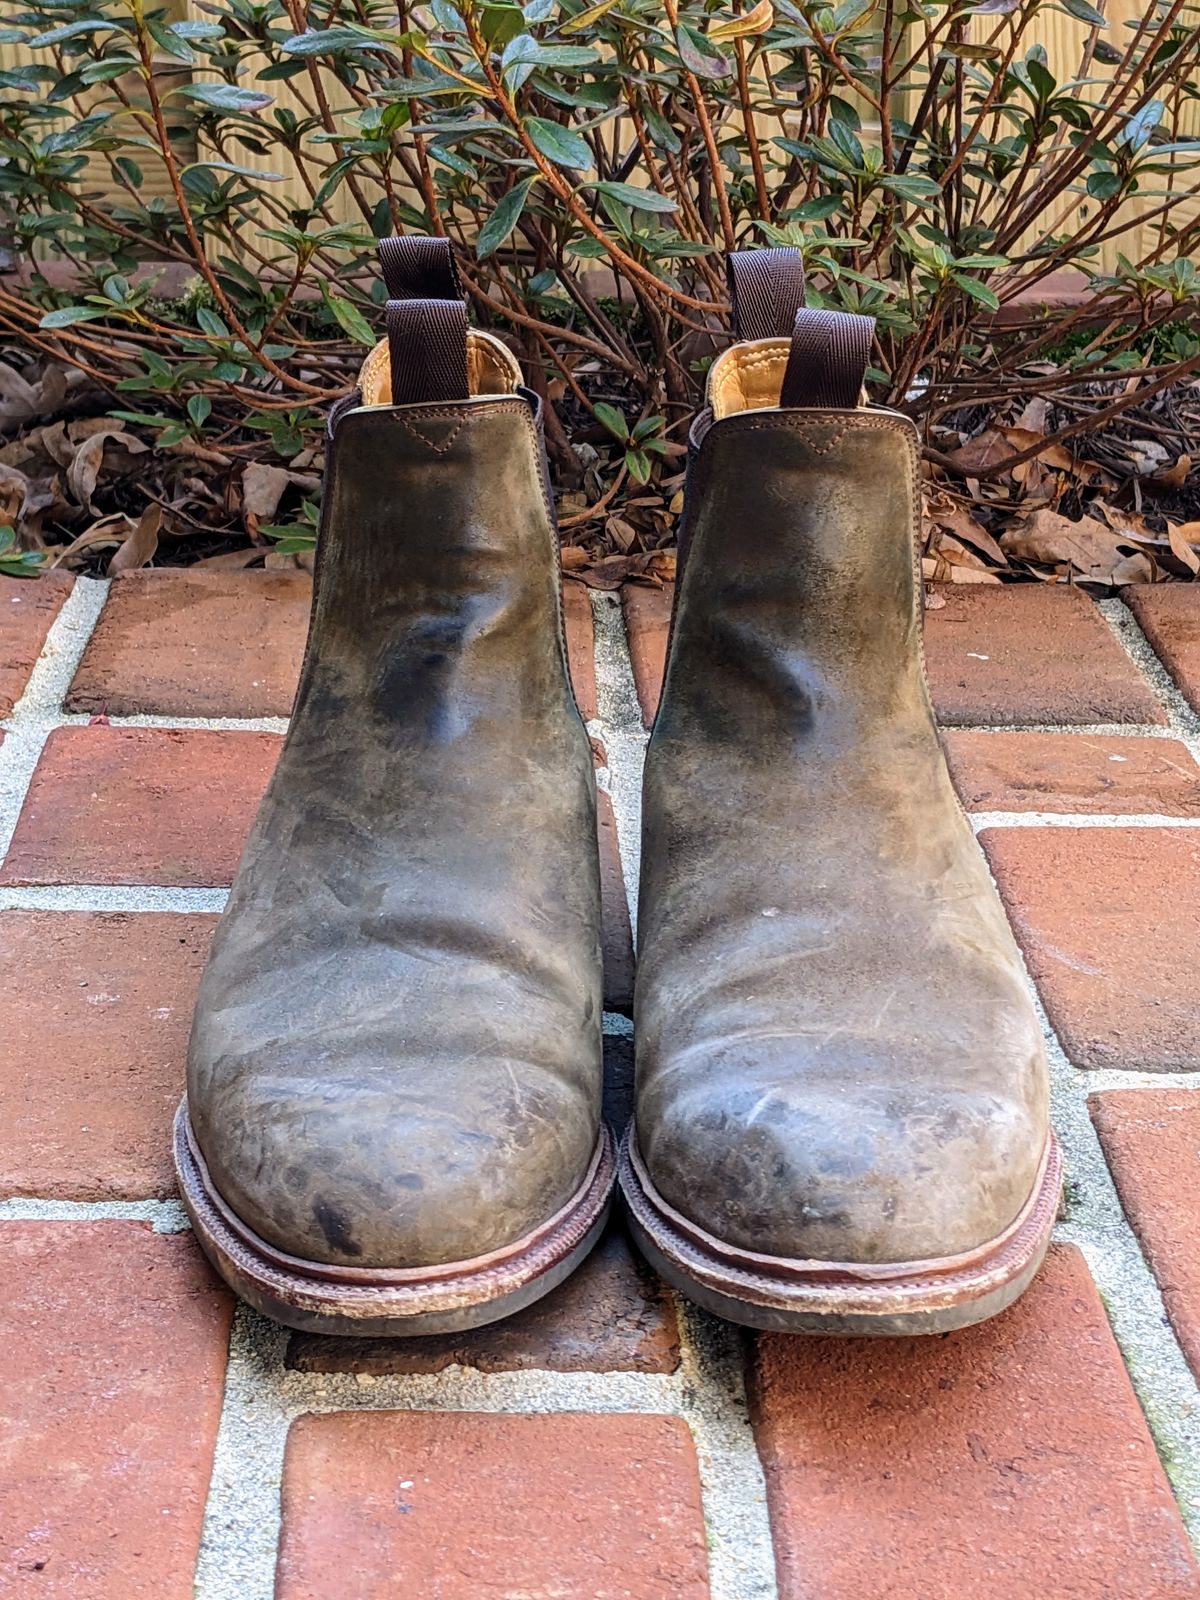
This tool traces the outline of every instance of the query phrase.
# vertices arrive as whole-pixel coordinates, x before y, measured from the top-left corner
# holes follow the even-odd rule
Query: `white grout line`
[[[979,735],[1046,734],[1108,738],[1140,738],[1179,741],[1181,736],[1178,730],[1168,724],[1144,724],[1121,722],[1078,723],[1070,722],[980,723],[957,723],[940,721],[938,725],[941,733],[953,735],[963,733]]]
[[[197,730],[217,732],[253,731],[286,734],[289,724],[289,718],[268,716],[254,717],[212,717],[208,718],[151,714],[137,714],[121,716],[109,716],[106,721],[114,728],[155,728],[169,730]],[[89,716],[67,715],[62,718],[64,724],[90,723]]]
[[[975,833],[994,827],[1013,828],[1030,827],[1139,829],[1150,828],[1200,828],[1200,816],[1183,816],[1159,814],[1073,813],[1029,811],[1025,812],[982,811],[967,813]]]
[[[109,586],[106,580],[77,579],[49,630],[46,641],[22,695],[3,724],[4,734],[0,747],[0,861],[7,852],[32,775],[50,731],[62,722],[61,705],[100,613]]]
[[[1200,760],[1200,715],[1191,708],[1169,674],[1128,606],[1118,599],[1098,601],[1098,608],[1116,638],[1141,674],[1146,678],[1168,717],[1170,731],[1185,743],[1194,757]]]
[[[1170,1325],[1160,1291],[1122,1206],[1086,1104],[1090,1094],[1118,1087],[1187,1086],[1190,1093],[1200,1092],[1200,1082],[1181,1074],[1151,1074],[1128,1072],[1081,1072],[1071,1066],[1045,1014],[1032,980],[1027,980],[1042,1020],[1051,1072],[1052,1117],[1063,1149],[1067,1184],[1067,1216],[1056,1228],[1055,1237],[1078,1246],[1088,1263],[1194,1547],[1200,1554],[1200,1390]]]
[[[201,888],[113,885],[93,885],[0,887],[0,910],[26,909],[31,910],[103,912],[177,912],[190,914],[217,913],[223,910],[229,894],[227,888]]]
[[[753,1436],[744,1383],[747,1335],[740,1329],[701,1310],[681,1296],[673,1294],[681,1333],[680,1409],[689,1422],[697,1448],[708,1532],[712,1595],[726,1600],[775,1600],[777,1589],[774,1551],[763,1468]]]
[[[684,1307],[681,1325],[684,1358],[678,1373],[512,1371],[486,1374],[457,1364],[433,1374],[382,1375],[297,1372],[286,1368],[287,1333],[242,1304],[235,1317],[222,1413],[195,1580],[195,1600],[272,1600],[281,1520],[280,1492],[287,1431],[297,1416],[357,1410],[542,1414],[564,1412],[676,1415],[686,1419],[695,1442],[706,1512],[711,1592],[715,1600],[775,1600],[774,1560],[767,1521],[765,1489],[742,1393],[738,1331]],[[695,1317],[704,1324],[689,1338],[687,1325]]]
[[[59,719],[64,700],[107,597],[110,580],[79,577],[74,583],[50,628],[38,660],[34,666],[24,692],[9,719],[11,724]]]
[[[595,663],[599,715],[594,727],[605,745],[609,762],[604,785],[612,801],[635,949],[637,934],[637,890],[640,868],[641,833],[640,829],[642,774],[648,737],[643,724],[628,648],[619,596],[607,591],[590,590],[595,638]]]
[[[0,1200],[0,1221],[39,1220],[75,1222],[101,1220],[134,1220],[152,1222],[155,1232],[168,1233],[189,1231],[191,1225],[181,1202],[173,1199],[144,1199],[132,1201],[107,1201],[85,1202],[17,1196]]]
[[[271,1600],[279,1522],[279,1484],[287,1427],[302,1412],[357,1409],[663,1411],[686,1417],[697,1443],[709,1535],[713,1600],[773,1600],[776,1592],[765,1483],[746,1412],[740,1332],[681,1302],[682,1366],[676,1375],[522,1372],[485,1375],[456,1366],[436,1375],[377,1378],[288,1372],[284,1364],[287,1334],[242,1306],[235,1319],[225,1396],[195,1591],[198,1600]],[[1200,1392],[1166,1320],[1162,1299],[1123,1210],[1087,1110],[1087,1094],[1115,1088],[1200,1087],[1192,1075],[1127,1071],[1077,1072],[1068,1062],[1029,981],[1043,1021],[1052,1068],[1054,1113],[1068,1164],[1072,1207],[1057,1236],[1077,1244],[1089,1261],[1193,1539],[1200,1542]],[[102,604],[107,585],[80,578],[56,620],[0,748],[0,856],[6,846],[44,740],[51,729],[89,720],[62,714],[62,701]],[[617,596],[592,593],[600,717],[590,729],[605,741],[611,764],[598,777],[611,795],[635,928],[641,772],[646,745]],[[1114,724],[975,729],[980,732],[1037,731],[1182,739],[1200,760],[1200,721],[1170,681],[1126,608],[1117,601],[1100,607],[1121,642],[1152,683],[1170,718],[1169,727]],[[219,911],[227,890],[77,885],[4,891],[3,906],[58,909]],[[135,1217],[168,1232],[188,1226],[178,1201],[77,1203],[20,1197],[0,1202],[0,1219]],[[1188,826],[1194,818],[984,812],[973,818],[974,826]],[[133,718],[112,719],[114,726],[286,729],[282,719]],[[629,1019],[606,1013],[605,1033],[630,1036]]]
[[[1078,1085],[1088,1095],[1111,1091],[1133,1089],[1185,1089],[1200,1091],[1200,1070],[1140,1070],[1129,1068],[1077,1068],[1071,1067],[1077,1076]]]
[[[1160,1290],[1122,1205],[1086,1103],[1090,1094],[1123,1087],[1185,1087],[1200,1092],[1200,1076],[1181,1073],[1152,1074],[1133,1070],[1080,1071],[1071,1065],[1027,969],[1024,977],[1042,1024],[1050,1068],[1052,1116],[1063,1150],[1067,1184],[1067,1216],[1054,1231],[1057,1239],[1077,1245],[1087,1261],[1194,1547],[1200,1554],[1200,1389],[1171,1327]],[[1186,705],[1123,603],[1103,602],[1099,608],[1140,671],[1146,676],[1169,718],[1169,727],[1128,729],[1104,725],[1086,729],[1046,729],[1053,732],[1138,733],[1181,739],[1195,758],[1200,759],[1200,719]],[[1107,817],[1025,813],[983,813],[971,817],[976,831],[988,826],[1181,826],[1192,819],[1135,816]]]
[[[238,731],[255,731],[286,734],[290,719],[270,716],[252,717],[201,717],[147,713],[121,715],[104,713],[103,723],[114,728],[146,728],[180,731],[198,730],[215,732]],[[63,711],[48,719],[50,729],[91,726],[97,721],[97,714]],[[0,723],[0,727],[8,727],[13,722],[11,718]]]

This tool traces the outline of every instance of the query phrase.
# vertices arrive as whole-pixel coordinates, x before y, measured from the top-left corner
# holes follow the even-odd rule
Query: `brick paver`
[[[7,976],[0,993],[0,1196],[34,1195],[73,1200],[126,1200],[171,1194],[175,1189],[170,1154],[170,1123],[183,1090],[187,1040],[196,991],[215,917],[146,913],[119,914],[12,911],[0,914],[0,965]]]
[[[0,877],[0,883],[20,885],[82,883],[217,886],[230,884],[252,821],[281,746],[281,736],[253,732],[74,726],[54,730],[40,759]]]
[[[67,696],[68,710],[125,715],[142,713],[192,717],[289,716],[301,665],[311,603],[311,577],[296,571],[228,572],[192,569],[130,571],[116,579]]]
[[[598,694],[594,655],[594,626],[589,591],[582,583],[569,581],[563,584],[563,612],[570,670],[577,703],[585,721],[593,721],[598,715]]]
[[[644,723],[648,727],[652,724],[661,692],[674,592],[674,583],[658,588],[628,583],[622,589],[622,602],[631,663]]]
[[[603,1414],[485,1415],[474,1413],[367,1413],[303,1417],[290,1429],[285,1464],[278,1600],[383,1600],[383,1596],[435,1596],[440,1600],[479,1600],[482,1595],[601,1600],[702,1600],[709,1592],[695,1450],[685,1424],[673,1416]]]
[[[1168,720],[1151,687],[1123,649],[1093,603],[1080,590],[1055,585],[973,586],[941,585],[925,620],[926,651],[932,696],[940,720],[947,725],[1025,725],[1059,721],[1065,725],[1103,722],[1163,724]],[[651,724],[661,691],[673,591],[626,584],[622,596],[632,666],[646,726]]]
[[[0,1338],[5,1352],[0,1411],[0,1594],[26,1600],[189,1600],[221,1403],[231,1305],[187,1235],[156,1235],[144,1224],[108,1221],[76,1224],[0,1222]]]
[[[1136,1232],[1162,1293],[1167,1312],[1193,1371],[1200,1377],[1200,1228],[1200,1091],[1185,1089],[1110,1091],[1090,1097],[1089,1106],[1124,1208]]]
[[[1200,967],[1200,831],[1189,828],[1048,828],[986,829],[980,837],[1046,1009],[1072,1063],[1083,1068],[1123,1067],[1144,1070],[1189,1070],[1200,1066],[1200,1009],[1196,1005],[1195,976]]]
[[[1193,583],[1173,583],[1125,588],[1123,597],[1172,677],[1194,710],[1200,711],[1200,585]]]
[[[1037,1600],[1196,1600],[1200,1578],[1150,1436],[1084,1261],[1072,1247],[1054,1247],[1041,1277],[1019,1304],[991,1323],[947,1337],[904,1341],[807,1340],[772,1334],[759,1340],[754,1371],[754,1421],[767,1475],[782,1600]]]
[[[1172,739],[1136,736],[1103,736],[1084,733],[998,732],[946,729],[943,739],[951,772],[964,806],[974,811],[1153,814],[1167,816],[1200,816],[1200,768],[1184,744]]]
[[[392,1340],[327,1338],[295,1334],[289,1345],[289,1364],[304,1371],[381,1373],[435,1373],[455,1364],[485,1372],[516,1370],[671,1372],[679,1363],[678,1330],[673,1306],[660,1281],[633,1253],[623,1229],[615,1224],[597,1247],[567,1281],[529,1309],[472,1333]]]
[[[352,1374],[364,1409],[386,1375],[438,1375],[439,1410],[344,1410],[300,1418],[287,1443],[277,1600],[375,1600],[413,1594],[699,1600],[709,1589],[694,1440],[660,1377],[683,1368],[682,1409],[697,1406],[736,1455],[708,1484],[723,1594],[758,1593],[769,1546],[761,1507],[739,1502],[733,1345],[688,1346],[695,1331],[615,1222],[579,1272],[525,1313],[467,1334],[391,1342],[290,1336],[288,1395],[346,1396],[325,1374]],[[761,1338],[750,1347],[754,1429],[766,1470],[782,1600],[1034,1600],[1200,1600],[1200,1575],[1097,1294],[1078,1251],[1059,1245],[1028,1297],[991,1325],[919,1342]],[[0,1222],[0,1329],[7,1386],[0,1408],[0,1594],[68,1600],[183,1600],[190,1595],[221,1396],[230,1307],[186,1235],[156,1235],[136,1222]],[[1137,1238],[1105,1235],[1106,1249],[1146,1253],[1179,1340],[1200,1374],[1200,1280],[1194,1174],[1200,1158],[1200,827],[989,828],[981,837],[1050,1016],[1076,1065],[1197,1069],[1197,1087],[1093,1095],[1090,1108]],[[214,916],[42,910],[0,911],[0,1199],[132,1201],[171,1193],[168,1127],[182,1081],[190,1012]],[[1200,768],[1180,738],[1084,734],[1081,722],[1166,722],[1149,684],[1085,594],[1058,586],[942,591],[928,617],[933,684],[956,784],[970,810],[1200,817]],[[281,743],[270,734],[94,725],[52,732],[22,810],[0,884],[227,885]],[[84,711],[215,717],[286,714],[307,622],[309,581],[300,574],[141,573],[117,579],[70,695]],[[269,1588],[271,1554],[254,1543],[272,1517],[274,1485],[252,1472],[216,1489],[205,1570],[221,1589],[231,1551]],[[599,805],[607,1008],[630,1006],[634,958],[612,806],[602,792]],[[19,694],[70,580],[16,586],[23,613],[6,620],[0,580],[0,702]],[[629,584],[621,595],[642,715],[650,723],[660,690],[672,591]],[[1163,1326],[1135,1320],[1130,1362],[1141,1361],[1165,1460],[1191,1458]],[[1128,598],[1177,680],[1194,691],[1193,596],[1156,598],[1158,589]],[[589,593],[569,583],[563,608],[573,680],[585,718],[598,714]],[[619,1130],[633,1100],[633,1040],[605,1037],[605,1114]],[[271,1374],[261,1392],[228,1400],[250,1451],[285,1420]],[[239,1334],[269,1369],[278,1358],[248,1320]],[[1114,1274],[1113,1320],[1130,1330],[1121,1272]],[[649,1409],[577,1413],[578,1403]]]
[[[50,628],[73,585],[72,575],[60,572],[53,572],[34,579],[19,579],[0,576],[0,716],[8,716],[26,687],[30,673],[40,654]]]
[[[1077,589],[1058,585],[1031,584],[998,586],[936,586],[936,605],[927,610],[925,622],[926,653],[932,696],[940,720],[947,725],[1134,723],[1163,724],[1167,719],[1150,686],[1122,648],[1093,602]]]

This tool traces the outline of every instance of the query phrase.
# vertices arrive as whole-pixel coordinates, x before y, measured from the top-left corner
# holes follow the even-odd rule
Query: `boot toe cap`
[[[1000,1236],[1014,1221],[1033,1193],[1047,1137],[1047,1123],[1038,1107],[1015,1096],[909,1088],[855,1094],[846,1083],[733,1093],[700,1080],[639,1121],[639,1150],[653,1185],[664,1200],[697,1227],[728,1246],[789,1260],[881,1264],[948,1258],[978,1249]]]
[[[598,1135],[598,1118],[584,1096],[540,1069],[480,1074],[477,1064],[472,1072],[430,1067],[412,1076],[427,1089],[405,1091],[393,1066],[387,1084],[309,1084],[258,1071],[227,1083],[220,1093],[191,1097],[191,1123],[213,1187],[237,1218],[272,1249],[301,1261],[355,1268],[406,1269],[468,1262],[510,1246],[538,1229],[572,1198],[584,1180]]]

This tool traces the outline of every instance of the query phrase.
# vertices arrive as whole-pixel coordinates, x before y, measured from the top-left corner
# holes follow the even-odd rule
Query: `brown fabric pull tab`
[[[450,241],[444,238],[412,235],[379,240],[379,255],[389,298],[386,307],[393,405],[466,399],[469,393],[467,361],[467,311]]]
[[[802,254],[798,248],[784,246],[733,252],[726,257],[727,278],[732,305],[735,337],[740,340],[757,340],[775,337],[784,338],[791,336],[797,311],[805,304],[805,279]]]
[[[858,406],[874,336],[875,318],[863,315],[819,309],[803,309],[796,311],[791,338],[791,348],[780,395],[780,407],[853,409]]]

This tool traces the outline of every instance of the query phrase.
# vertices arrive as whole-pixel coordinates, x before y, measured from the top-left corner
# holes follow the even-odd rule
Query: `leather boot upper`
[[[504,349],[472,335],[473,384],[511,390],[433,404],[387,404],[386,371],[374,357],[364,372],[364,402],[343,407],[331,428],[311,630],[291,729],[247,846],[201,985],[189,1057],[188,1094],[194,1135],[219,1195],[242,1222],[278,1251],[312,1262],[401,1269],[461,1261],[503,1248],[543,1224],[582,1185],[600,1133],[601,1047],[600,925],[593,758],[568,680],[562,633],[557,547],[532,399],[504,384]]]
[[[1031,1197],[1047,1138],[1047,1073],[1040,1033],[1017,951],[983,859],[949,782],[923,673],[916,555],[917,467],[915,430],[902,415],[871,410],[778,409],[786,340],[739,347],[717,363],[689,477],[676,606],[663,693],[646,758],[636,1006],[638,1150],[657,1193],[692,1225],[740,1250],[796,1260],[855,1263],[913,1262],[968,1253],[1000,1235]]]

